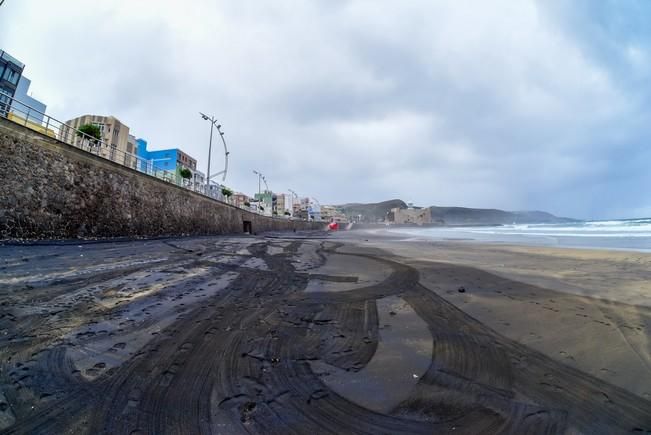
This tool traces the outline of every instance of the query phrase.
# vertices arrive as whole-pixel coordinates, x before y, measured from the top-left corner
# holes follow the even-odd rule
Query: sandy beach
[[[271,234],[266,237],[211,237],[99,243],[0,247],[0,430],[4,433],[449,433],[643,433],[651,431],[651,308],[649,303],[651,254],[445,242],[406,241],[395,235],[354,230],[335,234]]]
[[[627,389],[647,399],[651,398],[651,255],[637,252],[516,246],[462,242],[405,242],[391,234],[361,236],[365,245],[381,248],[401,257],[400,261],[419,270],[421,283],[478,320],[503,335],[540,351],[558,360]],[[459,287],[464,287],[465,293],[458,292]]]

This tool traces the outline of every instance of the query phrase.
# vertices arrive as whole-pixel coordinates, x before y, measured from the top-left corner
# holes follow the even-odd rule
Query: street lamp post
[[[300,210],[300,202],[298,194],[293,190],[288,188],[288,190],[292,195],[292,210],[291,208],[292,218],[294,215],[294,208],[295,210],[294,202],[294,198],[297,202],[298,207]]]
[[[257,175],[258,176],[259,192],[258,192],[261,197],[261,182],[263,178],[264,180],[264,175],[258,171],[254,170],[253,169],[253,173]]]
[[[224,138],[224,132],[220,131],[222,126],[219,123],[216,127],[219,133],[224,147],[225,159],[225,165],[224,170],[218,173],[212,175],[213,177],[218,175],[223,174],[222,181],[223,182],[224,182],[227,174],[228,168],[228,157],[230,153],[227,148],[226,142]]]
[[[224,137],[224,132],[221,131],[221,125],[217,123],[217,119],[213,116],[208,116],[200,112],[201,117],[205,120],[210,121],[211,126],[208,155],[208,160],[206,180],[206,187],[208,191],[210,187],[210,182],[211,178],[219,175],[223,175],[222,182],[226,180],[225,179],[227,174],[228,166],[228,157],[230,153],[227,148],[227,146]],[[224,147],[225,161],[225,165],[224,170],[217,173],[211,175],[210,171],[211,161],[211,155],[213,132],[214,127],[218,130]]]

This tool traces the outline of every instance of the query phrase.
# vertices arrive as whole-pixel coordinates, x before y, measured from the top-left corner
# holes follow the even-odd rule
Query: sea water
[[[600,248],[645,251],[651,252],[651,218],[635,219],[580,221],[556,224],[517,224],[493,226],[481,226],[413,228],[397,228],[393,231],[421,238],[441,240],[467,240],[500,243],[582,248]]]

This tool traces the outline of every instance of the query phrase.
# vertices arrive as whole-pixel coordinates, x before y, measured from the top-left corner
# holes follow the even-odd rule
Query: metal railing
[[[95,138],[76,128],[58,120],[6,94],[0,93],[0,116],[9,120],[83,150],[90,153],[146,174],[214,199],[224,202],[221,186],[217,184],[213,184],[207,189],[204,179],[194,179],[194,173],[192,179],[186,179],[180,176],[177,172],[164,169],[157,166],[150,160],[144,159],[136,155],[119,149],[103,140]]]

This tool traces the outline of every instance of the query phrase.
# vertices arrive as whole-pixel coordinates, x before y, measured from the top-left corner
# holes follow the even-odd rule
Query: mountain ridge
[[[537,223],[554,223],[575,222],[575,219],[556,216],[548,212],[537,210],[509,211],[498,209],[459,207],[429,206],[432,217],[432,222],[438,222],[445,225],[491,225]],[[407,204],[398,198],[375,203],[348,203],[337,206],[351,219],[356,219],[365,222],[377,222],[385,219],[388,212],[393,208],[408,208]],[[428,207],[415,207],[419,209]]]

